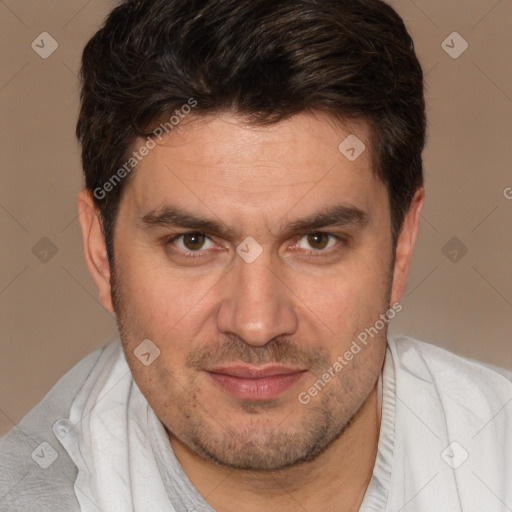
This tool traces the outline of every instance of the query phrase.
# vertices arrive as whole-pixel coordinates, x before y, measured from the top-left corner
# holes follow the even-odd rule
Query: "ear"
[[[425,191],[421,186],[414,195],[409,209],[406,215],[397,241],[391,297],[391,304],[398,302],[401,298],[405,290],[408,275],[414,246],[416,241],[419,228],[420,215],[424,202]]]
[[[105,240],[103,234],[100,215],[94,204],[90,191],[85,188],[78,193],[78,212],[81,231],[84,256],[89,272],[98,289],[100,302],[109,312],[114,313],[114,310],[111,297],[110,274],[110,268],[108,260]]]

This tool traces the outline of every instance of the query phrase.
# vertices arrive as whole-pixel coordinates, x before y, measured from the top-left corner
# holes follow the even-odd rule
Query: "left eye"
[[[172,238],[171,242],[180,250],[187,251],[196,252],[200,250],[213,248],[215,245],[205,234],[201,233],[185,233]]]
[[[327,233],[321,232],[313,232],[315,233],[310,233],[302,237],[297,243],[297,247],[303,249],[313,249],[318,251],[322,251],[331,247],[336,244],[336,237]]]

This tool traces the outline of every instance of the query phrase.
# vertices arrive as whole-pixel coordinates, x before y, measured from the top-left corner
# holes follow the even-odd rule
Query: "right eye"
[[[168,241],[168,243],[172,244],[176,247],[181,251],[186,252],[198,252],[202,250],[213,249],[215,245],[204,233],[194,232],[185,233],[171,237]]]

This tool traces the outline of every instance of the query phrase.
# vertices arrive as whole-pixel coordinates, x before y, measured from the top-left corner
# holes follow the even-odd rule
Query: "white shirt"
[[[196,490],[177,461],[164,428],[134,383],[118,341],[90,355],[63,377],[47,396],[21,423],[19,427],[0,440],[0,512],[35,511],[97,512],[99,505],[101,512],[164,512],[213,511]],[[481,365],[461,358],[437,347],[403,336],[389,339],[382,377],[382,416],[376,463],[360,512],[502,512],[512,511],[512,382],[503,375]],[[33,451],[45,441],[59,455],[51,467],[43,470],[37,466]]]

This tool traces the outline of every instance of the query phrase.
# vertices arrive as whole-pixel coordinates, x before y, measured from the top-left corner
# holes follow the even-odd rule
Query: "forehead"
[[[155,208],[171,201],[185,206],[191,203],[201,203],[217,210],[231,208],[262,213],[262,209],[285,207],[289,210],[293,202],[297,203],[295,208],[305,209],[342,201],[351,202],[363,208],[382,192],[383,186],[373,173],[368,128],[364,122],[343,124],[326,115],[317,113],[299,115],[269,126],[251,126],[235,115],[226,114],[203,118],[185,119],[177,130],[168,135],[138,163],[126,194],[128,203],[140,212]],[[135,149],[145,144],[146,139],[139,139]],[[348,158],[360,153],[356,159]]]

